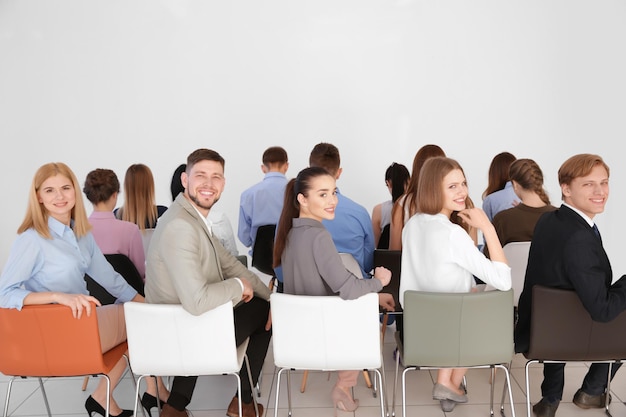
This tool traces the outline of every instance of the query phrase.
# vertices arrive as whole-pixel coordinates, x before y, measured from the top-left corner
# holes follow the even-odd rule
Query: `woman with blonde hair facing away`
[[[156,205],[154,177],[149,167],[143,164],[133,164],[126,170],[124,181],[124,202],[123,206],[115,210],[116,218],[137,224],[142,232],[146,229],[150,229],[155,228],[158,218],[167,210],[166,206]]]
[[[402,275],[400,283],[400,300],[403,305],[403,293],[408,290],[457,293],[474,291],[476,277],[499,290],[509,290],[511,286],[511,272],[493,225],[481,209],[468,207],[469,200],[467,183],[463,170],[456,160],[444,157],[433,157],[426,161],[421,171],[417,194],[418,212],[407,223],[403,232]],[[465,367],[438,370],[437,382],[433,389],[433,399],[440,400],[443,411],[451,411],[457,403],[467,402],[467,395],[459,388],[466,371]],[[452,221],[455,216],[465,225],[481,230],[491,250],[492,258],[488,259],[482,254],[465,229]]]
[[[374,268],[374,279],[360,279],[345,267],[329,233],[322,224],[323,219],[333,220],[337,200],[335,178],[322,167],[310,167],[302,170],[295,179],[290,180],[286,186],[284,203],[277,229],[274,247],[274,267],[282,266],[284,281],[284,293],[288,294],[321,296],[338,295],[343,299],[355,299],[367,293],[378,292],[391,281],[391,272],[383,267]],[[358,400],[353,399],[350,390],[356,383],[359,371],[346,370],[338,372],[338,379],[331,395],[335,410],[354,411],[358,406]],[[390,311],[394,309],[393,297],[389,294],[379,294],[379,304]]]
[[[503,246],[511,242],[528,242],[532,240],[535,226],[540,217],[547,212],[558,209],[552,205],[543,185],[543,174],[537,163],[531,159],[518,159],[510,165],[509,175],[513,189],[521,202],[513,207],[499,212],[493,219],[493,223],[500,241]],[[489,257],[489,247],[485,247],[484,254]]]
[[[389,249],[394,250],[402,250],[402,229],[411,216],[417,212],[417,189],[421,169],[427,159],[437,156],[445,156],[445,152],[438,145],[432,144],[428,144],[421,147],[415,155],[413,162],[411,175],[405,192],[394,204],[392,210],[392,215],[390,223],[390,234]]]
[[[126,339],[126,330],[122,303],[129,301],[143,302],[144,298],[138,294],[108,262],[98,247],[92,235],[76,176],[67,165],[60,163],[49,163],[40,167],[34,176],[29,193],[29,203],[26,215],[18,230],[18,236],[14,242],[0,279],[0,307],[21,309],[26,305],[57,303],[68,306],[76,319],[84,315],[97,314],[102,351],[106,352]],[[101,379],[98,386],[85,402],[85,407],[90,417],[94,413],[105,415],[106,394],[107,388],[105,379]],[[116,304],[101,306],[97,299],[89,295],[84,278],[86,273],[117,299]],[[119,382],[126,366],[126,359],[121,359],[109,374],[113,389]],[[110,395],[110,413],[112,417],[130,417],[134,411],[121,409]],[[92,302],[97,306],[94,312],[91,307]]]

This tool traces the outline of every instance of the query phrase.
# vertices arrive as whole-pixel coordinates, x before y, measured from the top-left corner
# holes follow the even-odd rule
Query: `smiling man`
[[[515,352],[527,352],[529,345],[532,296],[532,286],[537,285],[575,290],[594,321],[607,322],[613,319],[626,308],[626,280],[624,275],[612,286],[613,276],[609,260],[603,247],[601,238],[593,218],[603,212],[609,195],[609,168],[599,155],[579,154],[570,158],[561,165],[558,174],[563,203],[558,210],[544,214],[537,223],[531,245],[523,292],[520,297],[518,310],[519,319],[515,329]],[[546,363],[544,367],[544,379],[542,385],[542,400],[533,406],[533,413],[539,417],[553,417],[562,398],[564,383],[564,363]],[[590,367],[580,388],[573,398],[574,404],[583,409],[604,407],[608,372],[608,363],[594,363]],[[612,369],[614,374],[620,366],[615,363]]]
[[[148,303],[182,304],[183,308],[194,315],[199,315],[229,301],[235,305],[234,314],[236,341],[238,345],[249,337],[247,352],[253,381],[256,385],[264,362],[271,336],[269,316],[269,289],[257,276],[245,267],[213,237],[208,216],[211,209],[220,197],[225,185],[224,170],[225,161],[217,152],[207,149],[199,149],[188,155],[186,171],[181,175],[184,192],[180,193],[159,221],[151,241],[147,257],[146,282],[146,299]],[[176,376],[173,381],[170,396],[161,413],[161,417],[187,417],[186,407],[190,403],[197,377]],[[255,416],[251,387],[244,364],[241,370],[242,388],[242,411],[244,417]],[[228,407],[227,415],[233,417],[238,415],[238,402],[236,394]],[[259,415],[263,414],[263,407],[259,404]]]

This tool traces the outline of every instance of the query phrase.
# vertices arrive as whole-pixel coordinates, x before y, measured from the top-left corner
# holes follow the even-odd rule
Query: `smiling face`
[[[452,169],[444,178],[442,182],[444,202],[443,203],[443,207],[441,213],[446,215],[448,217],[455,211],[460,211],[466,208],[466,200],[468,193],[467,183],[464,175],[462,171],[458,169]]]
[[[222,164],[216,161],[208,160],[201,160],[193,165],[189,173],[183,172],[181,176],[182,183],[185,190],[185,195],[191,202],[204,216],[208,216],[210,210],[214,204],[218,202],[225,185],[224,170]]]
[[[76,193],[72,181],[65,176],[58,174],[45,180],[37,192],[39,203],[43,205],[50,216],[67,225],[70,224],[72,209],[74,208],[76,200]]]
[[[302,194],[298,194],[297,198],[300,205],[300,218],[309,218],[320,221],[324,219],[331,220],[335,218],[335,208],[337,204],[336,187],[335,179],[329,175],[322,175],[311,178],[310,184],[310,188],[306,196]]]
[[[581,211],[591,219],[597,214],[602,213],[609,196],[609,176],[607,170],[601,165],[595,165],[588,175],[572,179],[570,184],[562,184],[561,189],[564,202]]]

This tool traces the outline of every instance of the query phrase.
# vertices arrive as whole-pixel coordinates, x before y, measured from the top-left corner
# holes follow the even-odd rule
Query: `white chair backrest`
[[[273,332],[272,340],[275,365],[279,367],[314,370],[358,370],[378,368],[381,366],[381,343],[378,302],[378,294],[370,293],[353,300],[344,300],[337,296],[310,296],[273,293],[271,297],[272,322]]]
[[[503,246],[504,252],[509,264],[511,271],[512,285],[514,292],[514,306],[518,305],[519,298],[523,289],[526,269],[528,260],[528,256],[531,242],[511,242]]]
[[[228,302],[198,316],[188,313],[181,305],[153,304],[133,302],[126,302],[124,306],[130,362],[134,373],[166,376],[177,375],[183,376],[204,375],[238,372],[242,363],[238,357],[235,338],[232,303]]]
[[[339,253],[340,256],[345,267],[351,272],[359,278],[363,278],[362,270],[359,264],[353,256],[349,253]]]
[[[149,228],[151,229],[145,229],[141,232],[142,234],[142,241],[144,249],[145,255],[147,257],[148,250],[151,238],[153,234],[155,229],[153,228]]]

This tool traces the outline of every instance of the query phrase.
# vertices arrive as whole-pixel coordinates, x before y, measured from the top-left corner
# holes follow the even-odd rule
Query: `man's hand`
[[[269,310],[268,314],[268,318],[265,326],[265,330],[268,331],[270,330],[272,325],[271,310]]]
[[[392,295],[388,293],[378,293],[379,300],[379,304],[384,310],[389,311],[395,311],[395,303]]]
[[[248,302],[253,298],[254,294],[253,290],[249,282],[244,278],[239,278],[242,283],[244,287],[242,295],[242,301],[246,303]]]

